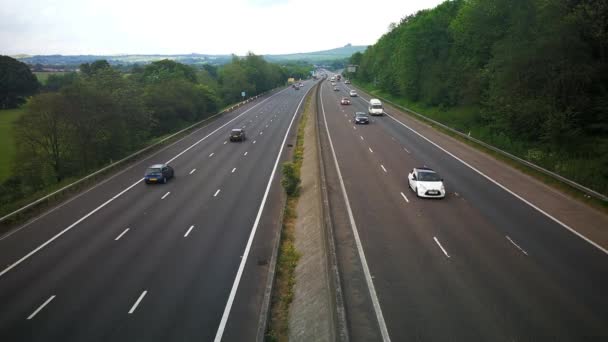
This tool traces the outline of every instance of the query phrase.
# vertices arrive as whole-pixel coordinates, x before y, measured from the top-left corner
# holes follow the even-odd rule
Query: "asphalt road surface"
[[[0,341],[209,341],[220,338],[226,341],[245,341],[255,338],[268,272],[268,264],[280,225],[277,221],[281,210],[280,167],[275,168],[290,150],[282,145],[293,136],[294,118],[304,96],[312,84],[309,80],[300,91],[289,88],[267,95],[213,121],[195,132],[121,172],[99,185],[54,209],[0,240]],[[141,179],[147,166],[168,161],[175,170],[175,178],[164,185],[145,185]],[[241,143],[230,143],[227,136],[232,128],[245,128],[248,139]]]
[[[326,165],[330,165],[330,195],[350,336],[353,341],[383,340],[402,341],[608,341],[608,257],[604,252],[578,237],[406,127],[394,116],[371,117],[370,125],[355,125],[352,120],[355,111],[367,112],[368,98],[354,97],[350,106],[340,106],[339,99],[348,95],[349,86],[338,82],[339,91],[334,91],[328,81],[321,86],[322,112],[319,116]],[[445,178],[447,197],[442,200],[417,198],[408,187],[407,174],[413,167],[429,166]],[[345,200],[339,181],[344,183]],[[332,143],[336,159],[332,155]]]

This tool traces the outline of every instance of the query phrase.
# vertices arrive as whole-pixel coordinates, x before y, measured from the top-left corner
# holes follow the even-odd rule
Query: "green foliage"
[[[43,91],[58,91],[64,87],[72,84],[77,80],[78,74],[74,72],[65,73],[61,72],[62,73],[47,73],[46,79],[43,86]]]
[[[36,77],[31,71],[27,65],[10,57],[0,55],[0,109],[16,108],[20,105],[26,102],[26,98],[34,94],[38,91],[40,85]]]
[[[0,110],[0,183],[10,176],[16,150],[15,147],[13,123],[24,113],[24,107],[16,109],[12,109]]]
[[[260,56],[250,53],[244,58],[233,56],[232,61],[219,69],[219,78],[220,92],[226,104],[242,100],[241,92],[245,91],[247,97],[253,96],[269,90],[283,84],[287,80],[287,76],[278,65],[269,63]]]
[[[157,84],[177,79],[181,79],[193,83],[197,83],[196,71],[193,67],[170,60],[161,60],[147,65],[143,68],[133,68],[133,78],[143,84]]]
[[[349,63],[361,65],[354,78],[394,97],[429,108],[444,110],[443,121],[460,124],[462,130],[482,132],[486,141],[499,142],[526,157],[528,149],[538,150],[545,157],[535,162],[572,178],[580,177],[581,173],[564,166],[571,160],[598,160],[602,158],[594,150],[583,146],[604,145],[608,132],[608,37],[605,23],[608,16],[608,3],[598,0],[569,1],[565,0],[454,0],[404,18],[378,41],[361,55],[353,55]],[[582,182],[606,193],[608,188],[596,177],[590,176]],[[459,118],[462,108],[476,108],[465,120]],[[598,161],[593,170],[598,175],[602,162]]]
[[[282,167],[282,176],[281,183],[285,190],[288,196],[293,197],[298,195],[301,181],[299,174],[299,170],[296,163],[290,162],[285,162]]]

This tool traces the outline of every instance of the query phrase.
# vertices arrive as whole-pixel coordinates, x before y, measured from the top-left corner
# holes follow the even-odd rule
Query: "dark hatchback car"
[[[354,123],[357,124],[369,124],[369,118],[367,113],[361,112],[356,112],[354,116]]]
[[[243,129],[232,129],[230,135],[230,141],[232,142],[239,141],[243,141],[246,139],[245,130]]]
[[[146,184],[157,183],[161,183],[165,184],[170,178],[174,177],[174,171],[172,167],[168,165],[164,164],[156,164],[151,166],[147,169],[145,173],[144,180]]]

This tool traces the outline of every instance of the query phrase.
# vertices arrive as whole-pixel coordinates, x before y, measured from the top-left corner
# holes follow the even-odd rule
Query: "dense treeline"
[[[608,194],[608,2],[601,0],[457,0],[445,2],[432,10],[426,10],[405,18],[362,54],[358,53],[351,57],[351,63],[361,66],[353,77],[405,102],[451,111],[456,108],[466,108],[471,112],[464,117],[444,115],[450,123],[483,139]]]
[[[245,91],[248,98],[284,84],[288,77],[304,78],[311,68],[298,65],[281,66],[269,63],[259,56],[250,54],[243,58],[233,57],[232,62],[220,67],[207,65],[197,68],[168,60],[159,61],[143,66],[136,66],[128,73],[121,72],[104,60],[81,64],[79,73],[69,73],[50,76],[40,93],[30,98],[23,114],[14,125],[14,129],[17,151],[13,175],[0,186],[0,206],[9,203],[68,178],[81,176],[143,147],[153,139],[172,132],[217,113],[222,106],[242,100],[241,92]],[[29,88],[24,95],[32,94]]]

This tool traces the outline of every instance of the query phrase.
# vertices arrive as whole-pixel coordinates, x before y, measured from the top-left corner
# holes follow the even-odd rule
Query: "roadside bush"
[[[288,196],[293,197],[298,196],[301,180],[298,173],[296,166],[293,162],[286,162],[283,164],[282,171],[283,176],[281,182],[281,183],[285,190]]]

